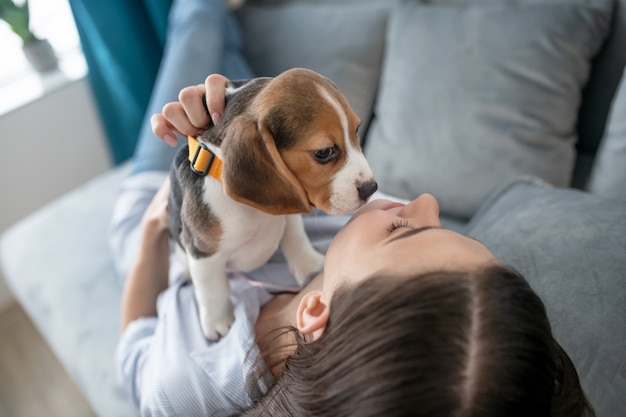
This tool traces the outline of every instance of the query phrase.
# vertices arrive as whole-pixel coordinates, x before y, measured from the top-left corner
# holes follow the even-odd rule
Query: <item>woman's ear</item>
[[[327,324],[329,316],[329,307],[322,299],[322,292],[316,290],[307,292],[302,298],[298,307],[296,320],[297,328],[301,333],[312,335],[314,339],[317,339],[323,332]]]

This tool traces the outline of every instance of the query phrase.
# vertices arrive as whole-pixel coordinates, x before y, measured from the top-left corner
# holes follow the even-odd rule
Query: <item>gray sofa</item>
[[[290,2],[250,3],[238,12],[244,34],[245,52],[257,75],[274,75],[293,66],[307,67],[326,75],[344,92],[364,121],[362,131],[365,151],[383,191],[409,198],[428,191],[438,198],[446,225],[482,240],[499,258],[520,270],[545,301],[557,336],[577,366],[584,386],[600,417],[626,416],[626,77],[622,80],[626,58],[626,1],[602,0],[454,1],[297,0]],[[116,377],[112,362],[118,334],[121,289],[107,247],[107,230],[116,193],[130,166],[124,164],[60,198],[8,230],[1,238],[0,261],[8,284],[99,416],[133,416],[137,413]],[[520,177],[540,178],[553,186],[535,186]]]

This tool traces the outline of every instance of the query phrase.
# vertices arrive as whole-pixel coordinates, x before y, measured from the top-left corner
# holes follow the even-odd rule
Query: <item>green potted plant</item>
[[[30,29],[30,17],[28,0],[25,0],[22,5],[17,5],[11,0],[0,0],[0,19],[5,21],[14,33],[22,39],[24,53],[27,59],[34,69],[40,72],[45,72],[57,68],[58,63],[58,59],[53,49],[47,40],[38,38]]]

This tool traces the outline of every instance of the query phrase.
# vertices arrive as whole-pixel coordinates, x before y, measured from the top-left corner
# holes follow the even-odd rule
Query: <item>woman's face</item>
[[[406,205],[385,200],[374,200],[362,207],[340,231],[332,242],[327,252],[324,270],[324,290],[333,292],[336,287],[342,284],[353,284],[382,272],[390,276],[412,276],[422,273],[438,270],[465,270],[497,262],[496,258],[479,242],[441,227],[438,203],[432,195],[424,194]]]

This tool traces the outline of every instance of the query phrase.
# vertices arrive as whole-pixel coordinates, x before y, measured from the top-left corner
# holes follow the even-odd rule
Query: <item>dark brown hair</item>
[[[374,277],[356,286],[340,288],[333,297],[328,325],[319,340],[307,342],[298,334],[295,352],[285,359],[282,373],[267,394],[242,416],[348,417],[386,416],[493,417],[538,416],[565,417],[593,416],[593,412],[584,396],[575,368],[567,355],[553,338],[544,305],[524,279],[513,270],[500,266],[490,267],[470,272],[434,272],[402,280],[381,276]]]

